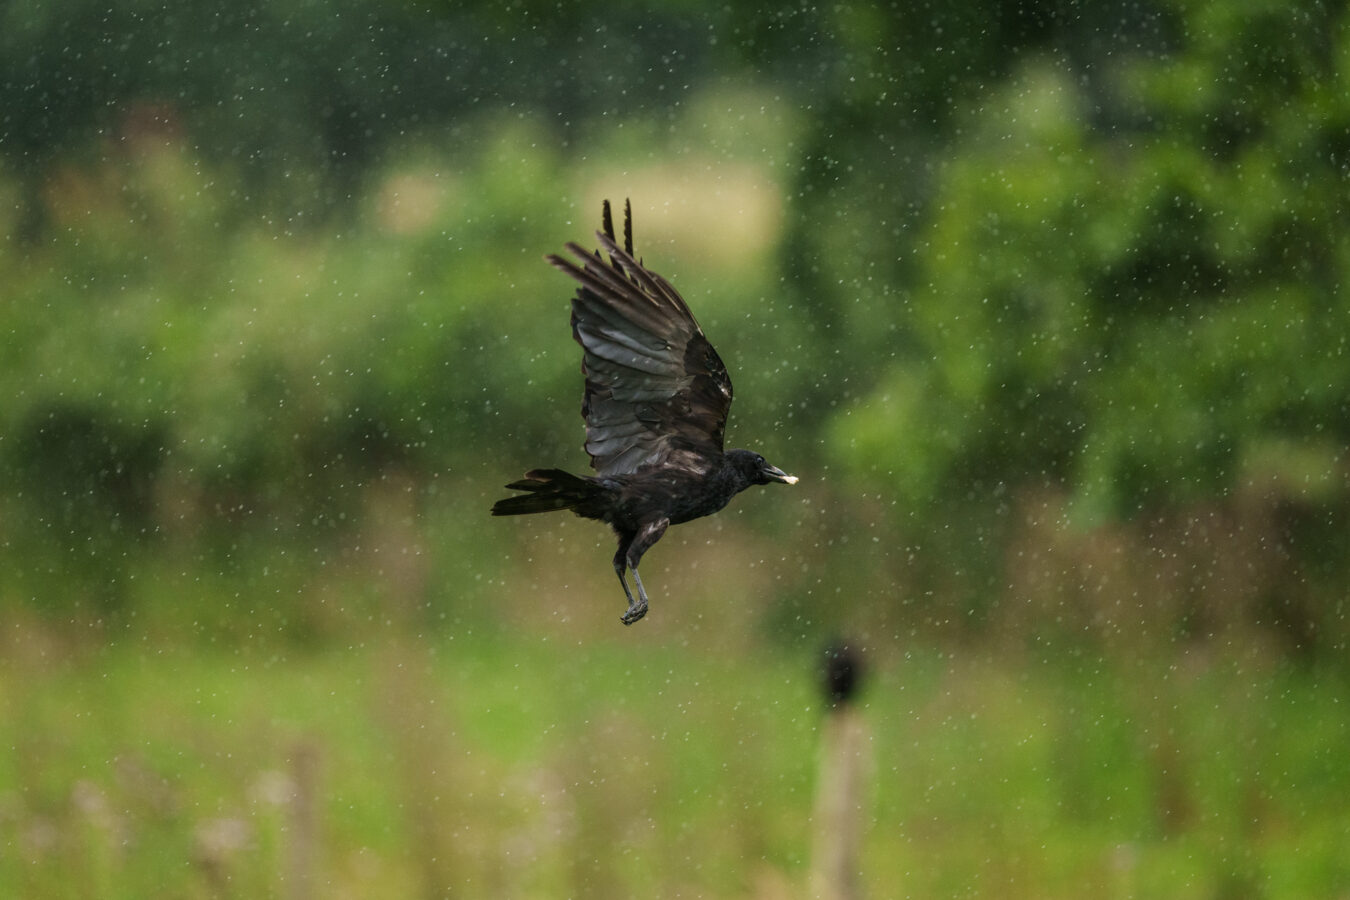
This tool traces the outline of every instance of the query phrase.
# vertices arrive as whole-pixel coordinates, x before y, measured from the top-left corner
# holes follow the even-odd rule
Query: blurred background
[[[842,634],[866,655],[857,882],[867,897],[1350,897],[1350,667],[1346,661],[1350,572],[1350,23],[1344,3],[1183,0],[753,5],[684,0],[635,5],[367,0],[249,4],[15,0],[0,9],[0,274],[0,895],[18,897],[806,898],[826,699],[816,671],[825,642]],[[537,465],[583,470],[580,357],[566,324],[572,285],[541,260],[571,239],[590,244],[604,198],[633,200],[638,252],[685,295],[736,381],[728,444],[756,448],[802,483],[744,494],[720,516],[675,528],[643,562],[652,614],[625,630],[607,530],[569,517],[488,518],[502,485]]]

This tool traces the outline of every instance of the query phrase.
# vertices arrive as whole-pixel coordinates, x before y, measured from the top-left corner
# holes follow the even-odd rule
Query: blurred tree
[[[615,159],[667,179],[666,155],[705,171],[766,173],[758,245],[725,221],[674,248],[681,285],[726,353],[741,393],[731,426],[790,439],[797,465],[820,472],[825,501],[801,545],[892,588],[911,563],[876,572],[860,541],[842,550],[843,531],[863,519],[916,566],[962,572],[959,582],[923,585],[965,611],[996,600],[1020,495],[1039,490],[1065,497],[1078,522],[1149,521],[1207,502],[1279,505],[1261,520],[1306,584],[1334,585],[1344,574],[1345,522],[1347,216],[1340,201],[1350,152],[1350,52],[1345,9],[1328,3],[1153,2],[902,4],[866,1],[768,10],[696,0],[616,10],[541,3],[415,5],[369,0],[245,7],[11,3],[0,12],[0,191],[8,240],[0,248],[12,301],[2,307],[0,463],[21,489],[1,499],[0,540],[18,548],[59,498],[92,498],[88,516],[63,513],[58,554],[80,543],[110,558],[171,518],[187,532],[217,521],[233,549],[240,535],[305,538],[361,517],[362,489],[394,469],[426,487],[483,470],[500,446],[578,452],[576,354],[565,333],[566,295],[538,260]],[[799,585],[781,592],[805,603],[826,579],[803,566]],[[782,218],[777,271],[757,268]]]
[[[240,5],[213,0],[173,7],[145,0],[109,6],[92,0],[62,0],[56,3],[15,2],[0,10],[0,85],[7,100],[0,118],[0,157],[33,188],[62,160],[104,154],[125,143],[185,136],[206,162],[238,167],[253,203],[296,225],[351,211],[350,200],[386,150],[419,135],[430,135],[451,149],[475,146],[465,122],[486,109],[541,112],[555,131],[554,142],[565,145],[591,117],[655,113],[719,70],[712,60],[728,56],[690,11],[720,19],[721,7],[703,1],[690,10],[665,5],[601,9],[569,4],[413,3],[361,0]],[[26,234],[39,234],[43,205],[30,196]]]
[[[1146,501],[1177,502],[1231,488],[1244,463],[1272,440],[1298,437],[1333,448],[1350,438],[1343,325],[1350,310],[1337,291],[1345,276],[1348,217],[1335,191],[1346,175],[1350,100],[1325,38],[1335,34],[1349,55],[1343,11],[1290,9],[1235,15],[1228,4],[1190,7],[1184,33],[1193,36],[1174,56],[1123,59],[1110,75],[1118,107],[1099,128],[1072,69],[1051,59],[1033,59],[978,105],[940,172],[906,298],[884,317],[896,343],[874,389],[835,423],[857,466],[879,459],[910,460],[892,469],[892,482],[913,502],[939,497],[975,477],[990,485],[1039,477],[1068,483],[1101,514],[1140,512]]]
[[[861,319],[890,362],[877,370],[866,393],[833,419],[832,434],[859,482],[886,484],[925,529],[974,513],[987,530],[1007,514],[1007,492],[1040,486],[1068,491],[1081,524],[1148,515],[1215,497],[1274,490],[1271,502],[1291,501],[1330,535],[1343,533],[1346,501],[1344,449],[1350,441],[1350,298],[1343,289],[1350,260],[1350,220],[1342,196],[1350,159],[1350,27],[1342,5],[1179,4],[1167,12],[1176,46],[1166,53],[1127,54],[1093,65],[1087,77],[1068,53],[1050,48],[1024,58],[954,121],[951,151],[934,169],[934,190],[913,240],[915,260],[880,258],[877,268],[894,273],[894,296],[862,294]],[[825,262],[823,278],[845,280],[845,272]],[[855,282],[862,263],[854,255],[847,266]],[[817,258],[839,258],[839,247],[828,245]],[[1305,535],[1307,551],[1326,545]]]

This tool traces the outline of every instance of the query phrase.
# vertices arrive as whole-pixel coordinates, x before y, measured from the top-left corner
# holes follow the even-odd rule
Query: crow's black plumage
[[[647,613],[648,599],[637,571],[642,556],[663,535],[668,526],[715,513],[747,486],[775,482],[794,484],[796,480],[749,450],[723,450],[724,430],[733,390],[724,364],[697,324],[685,301],[666,281],[633,257],[631,206],[625,205],[624,246],[618,246],[609,203],[605,200],[599,241],[610,261],[571,242],[565,246],[578,263],[553,254],[546,260],[579,282],[570,317],[574,337],[583,349],[585,446],[597,475],[582,477],[557,469],[536,469],[506,487],[527,493],[497,501],[492,515],[515,515],[567,509],[578,515],[608,523],[620,539],[613,564],[630,605],[621,620],[630,625]],[[631,569],[638,593],[636,601],[624,576]]]

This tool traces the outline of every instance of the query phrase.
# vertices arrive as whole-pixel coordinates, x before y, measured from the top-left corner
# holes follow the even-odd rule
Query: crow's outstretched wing
[[[630,207],[625,206],[624,248],[617,245],[608,201],[604,202],[603,231],[596,234],[610,262],[572,242],[565,245],[580,264],[554,254],[547,260],[581,284],[572,304],[572,332],[584,351],[585,396],[582,408],[587,437],[585,447],[598,474],[605,476],[631,473],[657,464],[703,471],[723,449],[724,429],[732,397],[732,386],[724,364],[699,327],[683,298],[662,278],[633,257]]]

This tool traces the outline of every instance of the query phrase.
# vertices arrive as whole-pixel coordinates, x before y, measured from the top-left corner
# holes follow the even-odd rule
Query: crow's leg
[[[629,594],[630,606],[621,619],[625,625],[630,625],[642,618],[648,611],[648,599],[638,572],[638,565],[643,554],[661,538],[669,524],[669,520],[664,518],[643,524],[627,548],[624,560],[627,566],[632,572],[637,587],[638,597],[637,604],[633,603],[631,594]],[[622,569],[618,570],[622,581]],[[619,560],[616,556],[616,568]]]
[[[630,607],[620,619],[626,625],[630,625],[642,618],[648,612],[648,599],[642,582],[636,568],[631,569],[638,593],[638,601],[635,606],[630,603]]]
[[[636,604],[631,591],[627,583],[624,572],[624,565],[621,563],[616,565],[615,569],[628,601],[628,606],[630,611]],[[639,579],[638,584],[639,593],[643,592],[640,580]],[[643,606],[645,606],[645,597]]]
[[[628,607],[629,613],[637,606],[625,578],[626,556],[633,539],[632,535],[620,535],[620,542],[618,550],[613,560],[613,566],[628,601]],[[639,581],[639,593],[642,590]],[[644,612],[646,605],[644,596]],[[625,618],[629,614],[625,612]]]

